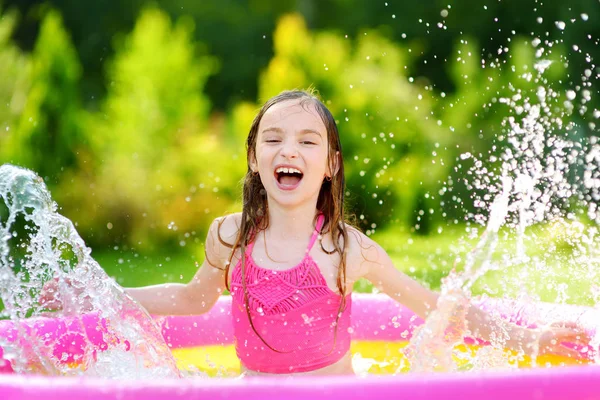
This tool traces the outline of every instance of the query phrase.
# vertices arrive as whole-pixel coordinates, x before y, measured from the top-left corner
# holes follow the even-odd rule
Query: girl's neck
[[[269,238],[277,238],[281,240],[296,239],[302,240],[311,236],[315,228],[315,217],[318,212],[315,205],[311,205],[307,207],[297,208],[293,210],[283,209],[276,207],[269,207],[269,226],[267,230]]]

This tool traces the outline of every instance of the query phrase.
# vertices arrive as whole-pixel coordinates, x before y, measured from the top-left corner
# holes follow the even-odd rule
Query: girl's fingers
[[[552,352],[558,355],[565,357],[577,359],[583,358],[580,352],[574,349],[569,348],[562,346],[558,346]]]
[[[564,322],[555,322],[551,324],[550,323],[550,327],[561,328],[578,329],[581,329],[581,326],[577,323],[573,321],[566,321]]]
[[[41,291],[39,296],[38,303],[43,307],[50,310],[57,310],[61,308],[62,304],[60,300],[58,288],[58,278],[53,278],[44,285]]]
[[[587,333],[583,331],[565,330],[561,330],[557,332],[556,331],[555,336],[556,340],[560,342],[568,342],[585,346],[589,345],[591,339]]]
[[[540,342],[541,347],[540,349],[542,354],[550,353],[566,357],[577,359],[585,358],[580,349],[589,348],[591,338],[579,325],[572,323],[566,323],[558,327],[554,327],[548,330]]]
[[[590,346],[582,345],[573,346],[569,344],[561,344],[554,347],[552,352],[556,352],[559,354],[568,354],[568,356],[578,358],[585,358],[589,357],[589,354],[591,350],[589,347]]]
[[[57,310],[61,308],[62,304],[59,300],[55,299],[47,299],[49,300],[40,301],[40,305],[46,309],[51,310]]]

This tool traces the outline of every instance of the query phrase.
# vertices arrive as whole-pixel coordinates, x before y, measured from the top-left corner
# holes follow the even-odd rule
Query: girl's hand
[[[38,299],[39,305],[48,310],[55,311],[62,310],[64,306],[59,285],[59,278],[55,278],[45,283]],[[90,297],[84,293],[84,288],[75,284],[68,278],[63,281],[68,288],[69,294],[71,294],[74,299],[80,299],[79,302],[82,308],[76,307],[77,310],[85,312],[92,310],[92,306]]]
[[[55,278],[45,283],[41,291],[38,301],[39,304],[46,309],[51,310],[58,310],[62,309],[62,302],[60,298],[60,293],[58,287],[58,278]]]
[[[585,330],[575,323],[568,322],[564,323],[552,323],[549,327],[542,328],[538,337],[539,349],[539,355],[546,354],[554,354],[571,358],[582,358],[582,353],[578,350],[589,346],[591,338],[585,331]],[[571,346],[565,345],[570,343]]]

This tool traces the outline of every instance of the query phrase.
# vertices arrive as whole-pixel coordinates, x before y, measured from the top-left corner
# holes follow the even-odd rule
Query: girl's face
[[[262,118],[259,124],[255,153],[255,159],[250,162],[252,170],[259,173],[262,183],[266,190],[269,203],[276,202],[283,206],[289,206],[305,204],[312,201],[316,204],[323,179],[331,176],[328,166],[328,141],[326,128],[315,107],[311,104],[300,105],[299,100],[290,100],[275,104],[269,108]]]

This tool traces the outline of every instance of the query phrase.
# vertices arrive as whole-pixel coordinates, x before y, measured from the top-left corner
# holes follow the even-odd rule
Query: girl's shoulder
[[[383,258],[385,251],[379,244],[355,227],[347,224],[348,239],[347,254],[347,260],[349,260],[349,266],[354,270],[354,274],[361,277],[366,274],[373,263],[380,263]]]
[[[375,242],[357,228],[351,225],[345,225],[348,233],[348,247],[347,245],[348,252],[355,252],[366,249],[377,244]]]
[[[233,245],[237,237],[241,224],[242,213],[240,212],[226,215],[215,219],[213,223],[216,227],[217,232],[221,238],[229,244]]]
[[[207,257],[209,257],[222,266],[227,262],[231,254],[232,248],[236,241],[241,223],[241,213],[235,213],[226,215],[215,219],[210,226],[206,242],[206,247]]]

